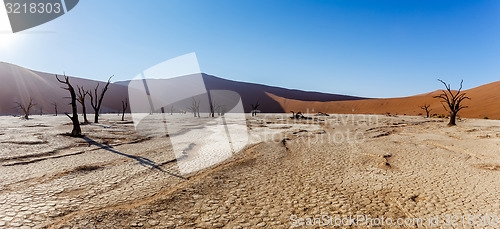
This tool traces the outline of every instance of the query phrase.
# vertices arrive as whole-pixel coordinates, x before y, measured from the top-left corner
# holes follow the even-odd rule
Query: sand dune
[[[440,90],[432,92],[408,97],[381,99],[373,99],[344,95],[295,90],[258,84],[228,80],[206,74],[202,74],[205,85],[207,90],[226,90],[233,91],[239,94],[242,100],[245,112],[251,112],[251,104],[260,103],[259,111],[266,113],[280,113],[294,111],[308,112],[343,113],[374,114],[417,115],[426,113],[418,107],[424,104],[431,104],[432,114],[447,114],[438,100],[432,97],[438,95]],[[33,97],[37,106],[32,113],[39,114],[42,107],[45,113],[54,113],[53,102],[59,103],[59,112],[67,112],[71,110],[67,104],[69,100],[64,98],[68,94],[55,79],[55,74],[46,73],[30,70],[16,65],[0,62],[0,99],[0,115],[13,114],[19,114],[14,102],[27,100],[29,96]],[[465,91],[471,99],[465,103],[470,107],[461,111],[460,116],[470,118],[481,118],[500,119],[500,81],[470,89]],[[122,81],[111,84],[103,103],[103,112],[115,112],[121,110],[121,101],[128,97],[127,90],[128,81]],[[97,83],[105,84],[102,82],[74,77],[70,77],[74,85],[79,85],[89,89],[94,88]]]
[[[385,114],[389,113],[395,115],[414,115],[425,114],[425,112],[418,107],[424,104],[430,104],[432,109],[431,114],[447,114],[439,100],[432,97],[441,94],[441,89],[430,93],[400,98],[376,99],[368,99],[352,101],[330,101],[326,102],[316,101],[302,101],[283,97],[269,93],[268,95],[280,104],[285,111],[305,112],[346,113],[369,114]],[[491,119],[500,119],[500,81],[484,85],[464,91],[472,100],[466,100],[465,104],[470,108],[463,109],[460,113],[460,117],[475,118],[482,118],[487,117]]]
[[[0,115],[17,114],[21,114],[15,107],[15,102],[27,101],[31,96],[37,105],[34,109],[33,114],[39,114],[42,107],[45,113],[54,113],[54,109],[52,103],[59,103],[59,112],[70,112],[70,107],[66,105],[69,101],[63,97],[68,96],[68,92],[60,88],[62,85],[56,81],[55,74],[40,72],[28,69],[8,63],[0,62],[0,98]],[[251,104],[258,102],[262,105],[258,108],[263,112],[286,112],[279,104],[267,94],[270,93],[286,98],[304,101],[336,101],[366,99],[361,97],[296,90],[282,88],[250,83],[233,81],[224,79],[203,73],[203,79],[207,90],[228,90],[233,91],[239,94],[242,100],[245,112],[251,112]],[[121,101],[126,99],[128,96],[127,86],[130,81],[120,81],[111,84],[103,103],[103,112],[115,112],[121,110]],[[86,79],[70,76],[70,81],[75,85],[83,86],[87,89],[93,89],[99,82],[102,86],[105,82]]]
[[[81,126],[84,137],[74,138],[67,136],[71,126],[66,116],[33,116],[28,120],[7,116],[0,118],[0,228],[126,228],[133,227],[156,228],[288,228],[302,228],[298,220],[327,216],[331,219],[341,219],[351,216],[368,216],[373,218],[418,219],[402,226],[426,228],[432,217],[473,217],[489,215],[498,219],[500,202],[498,198],[500,161],[498,150],[500,120],[460,119],[456,127],[448,128],[444,119],[409,116],[362,115],[368,113],[411,115],[423,113],[417,106],[428,103],[436,114],[445,113],[439,102],[433,98],[439,91],[402,98],[382,99],[365,99],[357,97],[302,91],[231,81],[204,74],[204,81],[208,90],[231,90],[240,94],[247,112],[250,104],[259,100],[263,111],[299,111],[360,114],[335,114],[307,119],[290,119],[290,114],[264,113],[253,117],[248,114],[231,114],[209,118],[208,113],[201,113],[201,117],[194,117],[190,114],[151,114],[136,126],[128,113],[124,122],[115,114],[102,114],[100,123]],[[14,112],[12,102],[31,96],[44,107],[55,101],[67,105],[66,93],[51,75],[0,62],[0,113]],[[499,118],[499,98],[500,81],[465,91],[473,100],[467,101],[470,108],[462,111],[462,117],[483,118]],[[120,82],[110,86],[104,112],[116,110],[127,93],[127,82]],[[71,82],[90,88],[98,82],[72,77]],[[464,225],[480,228],[487,226],[463,221]],[[402,228],[392,224],[381,228]],[[366,224],[358,227],[370,229],[373,225]]]
[[[70,101],[66,97],[70,96],[67,91],[61,88],[62,84],[56,81],[55,74],[46,73],[30,70],[16,65],[0,62],[0,115],[17,114],[21,114],[16,108],[15,102],[19,102],[28,101],[31,96],[37,105],[33,110],[31,114],[40,114],[41,107],[44,113],[55,113],[53,103],[58,103],[58,112],[70,112],[71,108],[68,104]],[[126,99],[127,87],[120,85],[110,84],[107,94],[103,102],[103,112],[117,111],[121,109],[121,101]],[[82,86],[86,89],[92,89],[96,87],[97,83],[100,83],[100,89],[104,86],[105,82],[103,82],[75,77],[70,77],[70,81],[74,87],[78,86]],[[87,100],[88,113],[92,113],[90,107],[90,99]]]

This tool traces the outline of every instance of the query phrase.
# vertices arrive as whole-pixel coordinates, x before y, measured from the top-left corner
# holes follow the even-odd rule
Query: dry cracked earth
[[[446,127],[446,120],[433,118],[350,115],[311,116],[313,120],[291,120],[288,115],[260,115],[256,117],[248,117],[247,124],[251,138],[250,144],[243,150],[224,162],[194,173],[183,175],[179,173],[168,138],[164,136],[141,136],[136,133],[131,121],[120,122],[117,115],[104,115],[102,123],[83,126],[84,138],[71,138],[65,135],[71,128],[66,117],[34,117],[31,121],[12,117],[1,117],[0,146],[0,228],[237,228],[301,228],[312,222],[311,228],[326,226],[361,228],[498,228],[500,209],[500,120],[460,120],[457,127]],[[381,225],[368,219],[407,219],[403,225]],[[366,221],[348,222],[338,222],[353,216],[364,216]],[[430,224],[432,217],[439,221]]]

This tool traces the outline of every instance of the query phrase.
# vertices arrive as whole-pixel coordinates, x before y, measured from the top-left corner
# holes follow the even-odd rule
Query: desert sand
[[[311,116],[312,120],[291,120],[289,114],[260,114],[256,117],[247,116],[249,140],[247,146],[224,161],[204,169],[187,174],[180,174],[168,137],[160,133],[138,134],[131,121],[123,121],[115,114],[102,115],[101,123],[82,126],[85,138],[71,138],[64,134],[71,130],[68,117],[35,114],[30,121],[10,116],[1,116],[0,145],[0,228],[131,228],[135,227],[152,228],[279,228],[302,227],[293,220],[319,218],[325,215],[335,218],[363,215],[372,217],[424,219],[436,216],[441,220],[448,215],[464,216],[471,215],[500,215],[500,155],[498,149],[500,142],[500,120],[461,119],[456,127],[447,127],[445,119],[410,116],[350,115]],[[385,228],[434,228],[425,224],[379,226]],[[453,227],[440,221],[440,228],[463,228],[462,221]],[[474,224],[474,228],[494,228],[499,226]],[[373,226],[360,223],[349,227],[369,227]]]
[[[426,104],[430,105],[431,115],[447,115],[448,113],[443,107],[440,100],[433,97],[442,93],[441,89],[432,92],[412,96],[396,98],[374,99],[345,100],[343,101],[306,101],[299,99],[288,98],[268,92],[267,94],[281,106],[284,111],[309,112],[341,113],[346,114],[354,113],[361,114],[385,114],[389,113],[393,115],[420,115],[426,112],[419,107]],[[464,105],[469,107],[461,111],[459,116],[469,118],[477,118],[500,119],[500,81],[498,81],[463,91],[471,100],[464,100]],[[458,82],[451,82],[453,89],[458,89]],[[436,80],[436,86],[442,86]]]

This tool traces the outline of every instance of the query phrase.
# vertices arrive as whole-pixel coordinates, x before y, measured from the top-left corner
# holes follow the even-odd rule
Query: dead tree
[[[215,117],[215,114],[216,112],[219,117],[220,115],[220,106],[212,99],[211,117]]]
[[[77,100],[81,105],[82,107],[82,111],[84,119],[84,124],[89,124],[89,122],[87,118],[86,107],[85,100],[87,95],[90,94],[90,91],[83,88],[83,85],[82,87],[76,86],[78,87],[78,91]]]
[[[219,116],[224,116],[226,112],[226,106],[224,105],[219,105],[218,108],[218,112]]]
[[[200,107],[199,109],[200,103],[201,102],[199,99],[196,110],[197,112],[198,117],[200,118],[201,117],[200,114]]]
[[[170,106],[170,114],[173,115],[174,110],[174,106]]]
[[[201,101],[200,100],[196,101],[194,97],[192,99],[192,103],[190,107],[188,107],[188,111],[189,109],[192,113],[193,111],[194,117],[200,117],[199,110],[199,106]]]
[[[103,89],[102,88],[100,95],[98,92],[99,86],[99,82],[93,92],[93,94],[91,90],[89,94],[91,101],[91,105],[94,110],[95,117],[94,119],[94,123],[98,123],[99,114],[101,109],[102,102],[105,94],[108,89],[108,87],[110,83],[110,81],[113,76],[111,76],[108,80],[106,84]]]
[[[69,80],[69,77],[68,77],[64,75],[65,80],[60,80],[56,74],[56,79],[61,83],[66,85],[68,87],[61,87],[64,89],[69,91],[71,96],[71,102],[70,104],[72,108],[72,115],[71,117],[68,113],[64,113],[72,120],[73,128],[73,129],[70,135],[70,136],[75,137],[80,137],[82,136],[81,132],[80,123],[78,118],[77,109],[77,103],[76,105],[77,97],[75,91]]]
[[[58,114],[58,110],[57,103],[52,103],[52,105],[54,105],[55,112],[55,116],[59,115]]]
[[[43,106],[40,106],[40,116],[43,116]]]
[[[251,114],[251,116],[256,116],[258,111],[258,108],[260,105],[258,101],[254,104],[251,104],[252,109]]]
[[[122,116],[121,121],[124,121],[124,115],[126,111],[126,110],[128,107],[128,99],[124,100],[126,101],[122,101]]]
[[[19,108],[23,111],[24,115],[24,119],[28,120],[29,118],[30,113],[30,109],[34,107],[36,104],[34,103],[32,98],[30,96],[28,104],[17,102],[15,102]]]
[[[442,94],[433,97],[441,99],[441,103],[444,108],[450,115],[450,120],[448,124],[448,126],[452,126],[456,125],[456,117],[458,112],[463,109],[468,107],[469,106],[465,106],[461,103],[466,99],[471,99],[465,95],[467,94],[463,92],[462,93],[462,89],[463,79],[461,82],[458,91],[453,92],[451,89],[450,84],[446,84],[443,80],[437,79],[445,86],[446,90],[442,90]]]
[[[216,112],[219,117],[220,115],[220,106],[214,102],[213,103],[213,110],[212,110],[214,114],[214,117]]]
[[[214,107],[216,113],[217,111],[218,116],[223,116],[225,111],[225,105],[221,105],[215,104]]]
[[[425,104],[418,107],[424,110],[425,110],[426,114],[427,119],[428,118],[430,117],[430,113],[432,109],[430,109],[430,105],[429,104]]]

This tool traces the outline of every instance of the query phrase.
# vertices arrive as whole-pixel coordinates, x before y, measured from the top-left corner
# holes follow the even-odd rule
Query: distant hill
[[[0,109],[0,115],[20,114],[16,107],[15,102],[28,101],[31,96],[37,105],[33,110],[32,114],[39,114],[41,109],[46,113],[54,113],[54,107],[51,103],[57,103],[59,112],[70,112],[69,99],[64,97],[69,97],[68,92],[61,88],[63,85],[56,81],[55,74],[41,72],[28,69],[12,64],[0,62]],[[208,90],[230,90],[239,93],[242,99],[245,111],[250,112],[251,108],[250,104],[258,101],[262,105],[258,108],[263,112],[287,112],[267,94],[270,93],[286,98],[308,101],[335,101],[365,99],[365,98],[351,96],[294,90],[257,84],[240,82],[228,80],[205,74],[203,74],[203,79]],[[130,81],[121,81],[110,84],[109,89],[103,102],[102,112],[115,112],[121,110],[121,101],[125,100],[128,96],[128,90],[127,86]],[[82,86],[86,89],[93,89],[99,83],[102,87],[106,83],[104,82],[69,76],[73,86]],[[90,107],[90,101],[87,101],[87,107]],[[90,114],[94,111],[87,109]]]
[[[221,78],[206,74],[203,73],[202,76],[207,90],[228,90],[233,91],[239,94],[242,100],[245,112],[250,112],[252,109],[251,104],[255,104],[257,102],[260,104],[259,109],[261,112],[278,113],[288,112],[276,101],[268,94],[277,95],[281,97],[291,99],[303,101],[340,101],[353,100],[368,99],[366,98],[343,95],[298,90],[275,87],[259,84],[234,81]],[[126,86],[128,85],[130,81],[120,81],[115,83],[119,85]]]
[[[335,113],[384,114],[388,113],[402,115],[416,115],[424,113],[418,106],[430,103],[433,114],[446,114],[438,99],[432,97],[439,94],[440,90],[418,95],[400,98],[374,99],[343,95],[289,89],[252,83],[233,81],[206,74],[202,74],[206,89],[211,90],[229,90],[238,93],[242,100],[245,112],[250,112],[251,105],[258,101],[261,105],[258,110],[271,113],[296,111],[314,113],[318,112]],[[44,113],[55,113],[52,103],[56,102],[61,113],[70,111],[68,95],[67,91],[61,89],[62,84],[58,83],[55,78],[55,74],[45,73],[31,70],[12,64],[0,62],[0,115],[20,114],[15,105],[15,101],[25,101],[31,96],[37,105],[32,114],[39,114],[42,107]],[[460,113],[461,117],[480,118],[489,118],[500,119],[500,81],[464,91],[473,99],[465,102],[469,107]],[[128,97],[128,81],[111,83],[103,104],[102,112],[115,112],[121,110],[121,102]],[[97,84],[104,85],[104,82],[74,77],[70,77],[70,82],[74,85],[83,86],[87,89],[93,89]],[[93,111],[89,109],[89,114]]]
[[[40,108],[45,113],[54,113],[54,105],[51,103],[57,103],[59,112],[71,112],[71,107],[69,106],[70,98],[64,98],[69,96],[69,92],[61,88],[63,85],[57,81],[54,74],[40,72],[27,69],[16,65],[0,62],[0,115],[17,114],[21,113],[16,108],[15,102],[29,101],[30,96],[37,105],[31,114],[40,114]],[[120,85],[110,84],[107,94],[103,103],[102,112],[110,112],[120,110],[121,106],[121,101],[126,99],[127,91],[127,87]],[[70,81],[75,88],[77,85],[82,86],[86,89],[92,89],[96,87],[97,83],[100,83],[100,89],[104,86],[105,82],[101,82],[97,81],[74,77],[70,77]],[[89,113],[93,113],[90,108],[90,99],[87,106]]]

